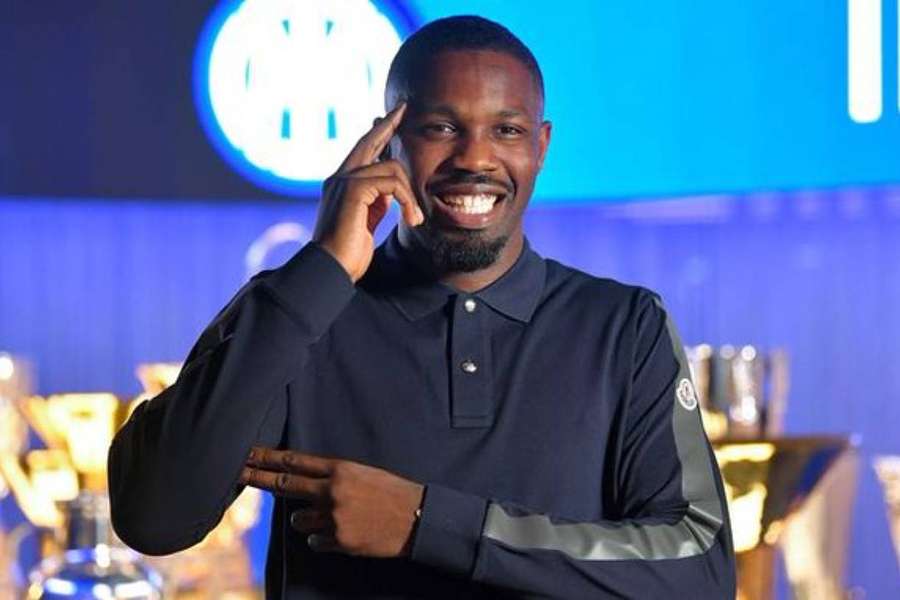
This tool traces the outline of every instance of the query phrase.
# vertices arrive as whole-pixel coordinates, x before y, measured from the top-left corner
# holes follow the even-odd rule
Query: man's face
[[[542,120],[543,102],[540,89],[525,65],[509,54],[493,51],[454,51],[438,54],[410,85],[407,110],[399,130],[399,138],[392,141],[392,153],[408,170],[413,188],[427,221],[410,232],[420,247],[430,251],[436,267],[446,271],[473,271],[491,265],[507,247],[507,241],[518,252],[522,234],[522,215],[532,193],[536,176],[542,165],[550,137],[550,123]]]

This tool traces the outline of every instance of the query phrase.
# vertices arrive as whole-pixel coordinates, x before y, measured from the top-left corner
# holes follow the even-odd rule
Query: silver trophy
[[[781,434],[789,382],[789,363],[787,353],[781,349],[764,354],[753,346],[738,347],[727,345],[716,348],[707,344],[685,347],[697,389],[705,426],[710,439],[749,439],[770,438]]]
[[[43,560],[30,572],[26,598],[30,599],[91,598],[154,600],[161,598],[161,580],[158,574],[116,538],[110,524],[105,472],[106,452],[116,426],[123,420],[128,407],[112,394],[65,394],[42,398],[31,395],[31,370],[26,360],[0,353],[0,498],[11,493],[26,520],[8,532],[0,532],[0,599],[21,597],[11,574],[13,567],[22,567],[18,542],[36,531]],[[35,431],[45,447],[32,449],[29,443],[29,426]]]

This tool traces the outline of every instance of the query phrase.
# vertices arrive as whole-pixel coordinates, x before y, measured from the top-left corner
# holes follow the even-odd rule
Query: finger
[[[337,552],[341,550],[340,546],[332,536],[323,534],[311,534],[307,536],[307,544],[314,552]]]
[[[395,160],[389,160],[369,165],[363,166],[343,176],[350,179],[359,179],[368,177],[387,176],[394,176],[398,178],[404,186],[408,192],[408,196],[412,198],[413,202],[412,211],[403,203],[403,198],[399,199],[404,213],[404,217],[412,227],[424,221],[424,215],[415,198],[407,171],[399,161]],[[380,222],[380,218],[375,220]]]
[[[349,179],[348,187],[364,187],[363,192],[360,196],[365,204],[369,206],[376,201],[379,195],[388,195],[394,197],[400,205],[404,219],[409,225],[414,227],[424,222],[424,215],[418,205],[414,195],[408,185],[400,178],[393,176],[380,176],[367,178]]]
[[[252,467],[244,467],[239,479],[240,483],[262,490],[271,492],[279,496],[302,499],[307,501],[316,506],[329,505],[329,483],[327,479],[312,478],[301,475],[284,472],[274,472]]]
[[[311,509],[296,510],[291,514],[290,521],[291,527],[300,532],[305,533],[333,533],[333,522],[329,514],[322,511]]]
[[[372,127],[356,144],[339,168],[337,173],[343,173],[374,162],[381,153],[394,134],[401,121],[406,108],[406,103],[400,103]]]
[[[408,173],[401,163],[394,159],[365,165],[347,173],[342,174],[343,178],[354,179],[378,176],[395,176],[402,180],[405,184],[411,188],[411,184]]]
[[[391,202],[391,196],[379,195],[375,203],[370,206],[367,217],[367,229],[373,234],[384,217],[387,213]]]
[[[316,455],[288,450],[279,450],[268,448],[252,447],[245,464],[250,466],[272,471],[284,471],[301,474],[312,477],[329,477],[332,471],[334,460]]]

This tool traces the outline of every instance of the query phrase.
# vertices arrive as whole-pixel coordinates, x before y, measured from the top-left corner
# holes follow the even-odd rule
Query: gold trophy
[[[757,440],[718,441],[713,444],[726,491],[738,568],[738,600],[768,600],[774,597],[775,560],[779,551],[784,560],[785,571],[794,599],[841,600],[847,597],[843,584],[858,463],[858,454],[854,440],[839,436],[812,436]]]
[[[4,411],[0,428],[16,428],[27,421],[44,443],[46,448],[27,450],[24,442],[14,448],[4,447],[0,461],[0,473],[30,524],[39,531],[43,560],[31,572],[26,597],[35,600],[93,596],[115,599],[124,597],[156,600],[162,597],[162,582],[158,574],[144,563],[138,554],[126,549],[114,536],[109,520],[109,508],[106,493],[106,454],[114,432],[126,412],[123,404],[112,394],[61,394],[44,398],[27,395],[26,386],[19,385],[14,392],[5,396],[5,407],[13,406],[15,411]],[[13,361],[14,370],[21,370],[24,364],[20,361]]]
[[[843,436],[782,437],[789,378],[789,356],[782,350],[763,353],[753,346],[713,346],[706,344],[685,348],[696,384],[704,426],[713,445],[726,491],[738,568],[738,600],[768,600],[774,597],[775,559],[780,553],[794,599],[836,600],[846,598],[843,582],[858,461],[855,441]]]
[[[40,530],[42,563],[31,573],[27,598],[46,599],[77,596],[82,585],[100,586],[105,597],[154,598],[182,596],[194,598],[254,597],[249,557],[241,535],[258,521],[261,495],[258,490],[247,488],[226,513],[219,525],[197,547],[166,557],[143,557],[126,548],[115,536],[109,522],[106,465],[108,449],[116,431],[139,403],[159,393],[176,379],[181,365],[173,364],[140,365],[137,372],[146,392],[130,402],[123,402],[110,393],[57,394],[44,398],[31,395],[25,362],[0,353],[0,473],[0,496],[8,487],[31,526]],[[45,448],[27,450],[28,424],[44,442]],[[0,548],[0,567],[15,560],[15,550]],[[5,570],[0,576],[0,593],[3,589]],[[164,576],[161,581],[154,571],[158,569]]]

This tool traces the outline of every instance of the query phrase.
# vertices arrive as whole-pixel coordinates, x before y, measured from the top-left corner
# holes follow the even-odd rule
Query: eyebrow
[[[415,112],[421,114],[444,114],[455,117],[456,113],[449,105],[419,105]]]
[[[441,114],[456,117],[457,115],[455,110],[448,105],[440,104],[436,105],[423,105],[417,110],[414,112],[421,114]],[[497,112],[496,115],[501,118],[509,118],[524,117],[528,116],[523,111],[512,109],[504,109]]]

